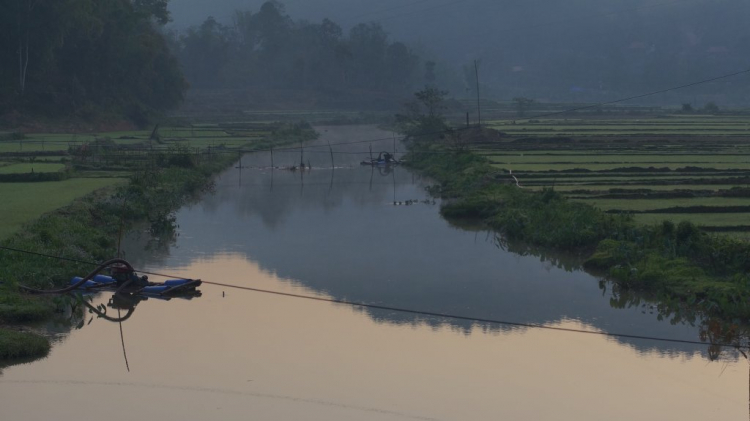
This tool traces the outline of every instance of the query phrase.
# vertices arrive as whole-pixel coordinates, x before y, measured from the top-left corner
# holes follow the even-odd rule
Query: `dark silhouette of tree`
[[[423,89],[414,93],[415,100],[409,102],[404,105],[405,113],[396,115],[396,122],[401,132],[409,136],[426,136],[426,139],[440,137],[448,127],[446,120],[443,114],[445,107],[445,99],[447,92],[428,86]]]
[[[124,116],[143,124],[152,116],[179,105],[187,86],[178,64],[158,26],[170,20],[165,0],[20,0],[0,2],[0,113],[12,111],[53,116],[71,116],[93,119]]]
[[[518,117],[524,117],[526,112],[531,104],[532,105],[535,101],[531,99],[523,97],[516,97],[512,99],[517,112]]]
[[[412,90],[414,85],[421,82],[419,72],[422,60],[404,43],[390,41],[387,34],[378,23],[364,23],[353,26],[346,35],[338,24],[326,18],[319,23],[292,20],[286,13],[282,4],[274,0],[263,4],[258,12],[246,11],[235,11],[232,27],[224,27],[210,18],[199,27],[190,28],[180,39],[179,56],[192,86],[202,88],[243,88],[317,90],[326,92],[389,93],[401,94]]]

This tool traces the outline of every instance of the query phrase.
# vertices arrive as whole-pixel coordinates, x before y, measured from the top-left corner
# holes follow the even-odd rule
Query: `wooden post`
[[[477,98],[478,120],[478,124],[481,129],[481,114],[480,97],[479,82],[478,65],[476,60],[474,61],[475,67],[476,80]]]
[[[328,143],[331,159],[331,166],[333,170],[335,168],[334,163],[334,156],[331,145],[329,140]]]
[[[273,147],[272,145],[270,149],[271,159],[271,168],[275,168],[274,163],[273,151]]]
[[[369,151],[371,162],[373,158],[372,153],[372,146],[373,145],[369,144]]]

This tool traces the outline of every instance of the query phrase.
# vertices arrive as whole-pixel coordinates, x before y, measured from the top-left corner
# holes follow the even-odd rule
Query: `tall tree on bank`
[[[410,137],[421,138],[424,140],[440,137],[449,127],[443,112],[445,111],[445,101],[447,92],[431,86],[426,86],[425,88],[414,93],[414,99],[404,105],[404,113],[400,114],[396,114],[395,119],[400,132],[405,134]]]
[[[174,107],[181,101],[187,84],[158,27],[168,21],[167,0],[7,0],[0,3],[0,114],[11,112],[54,117],[69,116],[93,119],[127,117],[139,123],[145,123],[149,116]]]

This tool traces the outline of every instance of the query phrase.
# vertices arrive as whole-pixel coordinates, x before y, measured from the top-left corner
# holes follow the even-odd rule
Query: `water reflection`
[[[595,330],[697,341],[707,323],[699,315],[669,324],[670,317],[642,306],[623,304],[623,292],[604,288],[598,279],[581,271],[578,256],[568,256],[505,241],[492,233],[472,231],[450,224],[438,216],[438,205],[424,190],[432,183],[401,167],[386,168],[382,173],[376,168],[360,166],[355,144],[348,155],[337,156],[335,171],[321,166],[323,158],[317,158],[313,148],[306,148],[306,156],[312,156],[312,168],[303,172],[271,169],[268,153],[244,156],[242,167],[226,171],[219,179],[213,194],[179,212],[180,236],[171,248],[148,254],[141,253],[143,241],[132,240],[126,249],[137,266],[185,268],[197,259],[208,260],[227,254],[240,255],[276,276],[337,299],[487,319],[497,319],[540,325],[572,320]],[[469,335],[474,331],[500,331],[508,327],[364,310],[373,321],[398,325],[426,325],[436,328],[446,326]],[[671,356],[713,355],[703,346],[655,343],[647,340],[617,339],[643,353],[656,352]],[[326,134],[340,139],[321,139],[322,144],[364,136],[357,128],[334,128]],[[275,152],[275,162],[298,162],[299,152]],[[224,281],[243,285],[242,275]],[[728,358],[737,358],[737,352],[728,352]],[[328,149],[321,149],[322,155],[327,159]]]
[[[200,301],[139,301],[120,334],[113,323],[95,323],[71,332],[68,340],[54,347],[49,359],[6,370],[0,381],[0,419],[73,419],[84,405],[96,414],[126,414],[129,419],[245,419],[394,420],[398,419],[485,420],[508,419],[629,420],[664,414],[684,420],[739,419],[747,415],[747,366],[722,352],[722,364],[706,364],[718,354],[706,346],[677,345],[537,329],[520,329],[268,295],[204,284]],[[131,236],[123,246],[136,268],[234,285],[435,312],[569,328],[699,340],[724,342],[731,331],[681,319],[673,326],[671,317],[660,320],[647,297],[632,297],[577,269],[574,259],[499,241],[491,232],[458,228],[439,218],[438,207],[423,190],[430,183],[399,167],[387,175],[354,164],[361,158],[337,159],[335,171],[321,168],[324,161],[306,147],[313,169],[304,174],[268,169],[233,168],[220,177],[214,194],[178,212],[179,235],[166,247],[144,252],[148,234]],[[333,128],[321,139],[323,143],[385,136],[358,128]],[[268,167],[268,156],[245,157],[243,166]],[[91,305],[107,305],[112,297],[98,296]],[[132,373],[122,368],[126,354]],[[116,316],[114,307],[107,307],[107,315]],[[277,152],[276,165],[285,158]],[[299,153],[287,160],[299,162]]]
[[[129,321],[134,314],[137,306],[144,301],[153,300],[165,302],[173,300],[180,300],[189,301],[202,296],[202,292],[195,288],[187,288],[181,291],[167,295],[143,292],[143,289],[129,289],[120,287],[106,300],[102,300],[108,293],[71,293],[67,295],[67,309],[62,317],[58,317],[54,323],[74,327],[78,330],[90,325],[96,319],[118,324],[125,366],[129,373],[130,365],[128,361],[122,323]],[[92,304],[96,299],[97,305]]]
[[[361,312],[351,307],[226,289],[205,284],[199,301],[140,302],[135,313],[123,325],[131,373],[125,371],[119,333],[114,323],[96,323],[72,332],[70,340],[56,347],[48,360],[8,370],[0,381],[0,416],[4,419],[71,419],[87,404],[92,414],[121,413],[131,418],[208,419],[241,419],[392,420],[401,419],[478,420],[512,419],[627,420],[667,413],[683,420],[738,419],[747,411],[747,368],[741,364],[707,364],[701,358],[667,358],[655,352],[644,353],[598,336],[539,330],[483,332],[477,325],[468,336],[448,323],[432,328],[423,323],[401,326],[388,321],[390,315],[381,311]],[[193,259],[189,266],[165,268],[205,279],[232,281],[267,289],[317,296],[325,296],[295,280],[280,278],[240,254],[228,253]],[[565,328],[591,329],[579,321],[566,319],[552,325]],[[92,304],[106,304],[110,297],[100,296]],[[387,321],[373,323],[372,314]],[[46,405],[30,405],[30,401],[45,401]]]

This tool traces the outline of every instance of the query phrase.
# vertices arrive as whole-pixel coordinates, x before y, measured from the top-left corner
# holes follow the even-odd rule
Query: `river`
[[[166,244],[155,244],[144,234],[130,236],[124,247],[127,257],[140,269],[226,284],[314,297],[516,323],[509,325],[468,321],[295,298],[206,284],[200,288],[204,296],[188,300],[139,302],[131,318],[120,324],[87,315],[83,327],[59,334],[48,359],[5,368],[0,376],[0,420],[98,419],[223,420],[522,420],[745,419],[748,415],[748,362],[728,349],[714,362],[704,346],[523,327],[529,324],[593,331],[697,341],[698,328],[661,319],[650,305],[621,309],[611,304],[611,291],[601,288],[598,278],[553,259],[518,255],[501,248],[492,233],[456,228],[439,216],[439,204],[424,192],[430,182],[402,167],[385,171],[357,165],[369,155],[370,143],[336,145],[364,139],[384,139],[371,143],[374,153],[394,149],[391,134],[372,127],[320,127],[319,148],[305,148],[303,157],[314,167],[308,171],[270,170],[271,156],[267,153],[244,156],[240,168],[231,168],[217,178],[215,192],[178,211],[179,237]],[[274,152],[274,166],[287,166],[300,162],[300,151]],[[97,295],[93,304],[107,304],[111,294]],[[333,145],[335,170],[331,170],[329,143]]]

